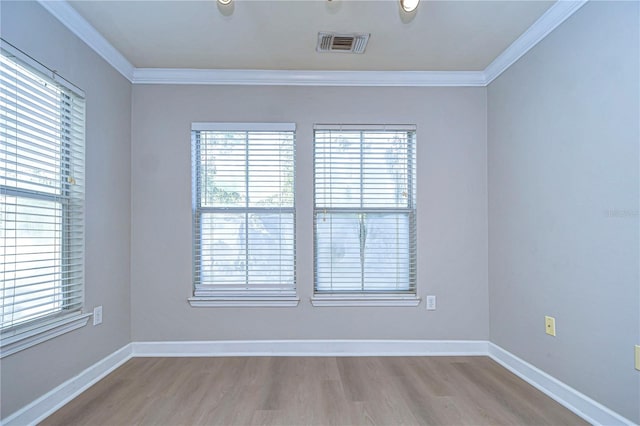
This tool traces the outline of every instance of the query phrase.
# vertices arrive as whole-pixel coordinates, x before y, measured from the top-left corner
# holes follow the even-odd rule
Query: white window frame
[[[192,124],[192,198],[193,232],[192,244],[193,248],[193,296],[187,299],[192,307],[296,307],[299,302],[296,285],[296,277],[295,258],[296,254],[295,241],[295,218],[296,214],[295,201],[295,123],[208,123],[198,122]],[[284,213],[293,215],[293,287],[287,290],[279,290],[271,292],[238,291],[223,289],[217,289],[215,285],[204,285],[200,283],[198,258],[200,259],[198,251],[201,244],[201,238],[199,226],[201,212],[224,212],[225,208],[220,207],[213,208],[209,207],[205,208],[200,206],[199,159],[199,147],[197,142],[196,133],[201,131],[256,132],[292,132],[293,136],[293,205],[290,207],[277,209]],[[232,209],[234,211],[250,212],[257,209],[248,207]]]
[[[416,156],[416,125],[360,125],[338,124],[315,124],[314,129],[314,243],[314,292],[311,301],[312,305],[317,307],[382,306],[417,306],[421,303],[417,293],[417,255],[415,247],[417,235],[416,226],[417,217],[416,202],[416,174],[415,170]],[[385,130],[407,132],[409,136],[408,145],[409,172],[407,178],[408,196],[410,201],[408,208],[398,208],[404,214],[409,213],[409,238],[410,266],[408,291],[396,292],[392,290],[371,292],[366,291],[358,292],[340,292],[318,291],[318,281],[317,271],[318,265],[317,230],[318,220],[323,214],[338,213],[341,209],[332,209],[324,205],[318,206],[316,177],[318,164],[317,155],[316,132],[333,131],[367,132],[368,131],[377,132]],[[376,209],[357,208],[344,210],[361,210],[365,213]]]
[[[62,174],[65,188],[61,188],[61,193],[68,195],[53,196],[2,185],[3,195],[56,201],[61,203],[63,225],[61,229],[60,246],[63,267],[61,276],[68,276],[56,282],[68,289],[64,290],[65,294],[61,308],[22,322],[10,323],[0,330],[0,359],[86,325],[91,314],[83,313],[84,301],[84,145],[84,128],[85,124],[84,109],[84,92],[77,87],[1,38],[0,47],[20,65],[50,84],[55,85],[74,103],[73,113],[67,112],[70,121],[75,128],[73,135],[73,143],[62,142],[68,135],[62,132],[60,143],[60,149],[71,153],[77,161],[73,162],[73,175]],[[74,267],[64,266],[69,260],[73,256]],[[71,270],[74,278],[68,278]],[[73,302],[67,301],[67,297],[71,298]],[[72,240],[75,241],[70,249]],[[69,250],[75,251],[70,255]]]

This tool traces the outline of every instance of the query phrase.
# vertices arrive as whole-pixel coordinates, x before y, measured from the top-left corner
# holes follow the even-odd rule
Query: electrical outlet
[[[426,298],[426,309],[429,310],[436,310],[436,296],[434,295],[428,295]]]
[[[640,370],[640,345],[635,345],[635,368],[638,370]]]
[[[545,316],[545,330],[546,334],[553,336],[556,336],[555,318],[549,316]]]
[[[98,325],[102,323],[102,306],[97,306],[99,307],[95,307],[93,311],[93,324],[94,326]]]

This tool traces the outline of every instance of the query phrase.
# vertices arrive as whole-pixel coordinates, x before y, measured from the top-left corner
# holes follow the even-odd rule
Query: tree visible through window
[[[331,126],[317,125],[314,136],[314,190],[315,294],[330,293],[415,293],[416,283],[415,133],[414,128],[405,126]]]
[[[291,125],[194,124],[193,137],[194,176],[194,266],[195,296],[206,297],[278,296],[295,296],[294,130]]]

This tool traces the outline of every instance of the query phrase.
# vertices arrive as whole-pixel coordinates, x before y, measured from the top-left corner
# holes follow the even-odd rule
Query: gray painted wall
[[[486,137],[486,88],[378,88],[179,86],[136,85],[133,90],[132,134],[132,336],[134,341],[246,339],[488,339]],[[297,308],[193,308],[186,302],[192,291],[190,126],[193,121],[297,122],[297,282],[301,302]],[[417,139],[419,295],[437,294],[438,311],[427,312],[424,304],[410,308],[313,308],[309,302],[313,289],[312,192],[312,129],[314,123],[415,123],[418,127]]]
[[[636,422],[640,422],[640,374],[633,369],[632,347],[640,340],[640,295],[638,271],[638,145],[639,135],[638,3],[588,4],[487,88],[350,88],[135,86],[132,91],[130,84],[37,4],[2,2],[2,36],[87,91],[87,306],[104,305],[104,325],[89,326],[1,360],[1,418],[10,414],[130,341],[242,339],[386,338],[393,339],[489,339]],[[190,129],[191,121],[292,121],[298,124],[298,287],[302,301],[298,308],[191,309],[186,300],[191,292]],[[439,310],[427,313],[423,304],[417,308],[314,308],[307,302],[312,292],[312,124],[318,122],[371,123],[414,123],[418,125],[419,295],[437,294]],[[557,317],[558,338],[543,334],[543,315]]]
[[[0,417],[5,417],[130,342],[130,142],[131,84],[35,2],[1,2],[1,36],[14,45],[85,90],[87,102],[86,151],[86,307],[89,312],[97,305],[104,306],[104,323],[96,327],[90,325],[10,356],[1,359],[1,402]]]
[[[640,373],[633,368],[633,348],[640,340],[639,219],[639,98],[640,94],[639,45],[639,2],[593,2],[586,5],[488,87],[489,247],[490,325],[491,341],[632,420],[640,423]],[[544,334],[544,315],[555,316],[557,323],[557,338]]]

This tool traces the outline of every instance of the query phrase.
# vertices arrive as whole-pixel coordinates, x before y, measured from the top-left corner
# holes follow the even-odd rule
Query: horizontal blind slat
[[[50,300],[53,295],[64,300],[81,295],[82,291],[82,288],[56,290],[49,288],[44,288],[38,289],[34,288],[20,293],[16,292],[9,295],[11,296],[5,296],[5,300],[16,299],[24,299],[25,296],[29,296],[30,302],[39,302]],[[13,302],[7,302],[1,307],[6,309],[7,308],[13,306]]]

